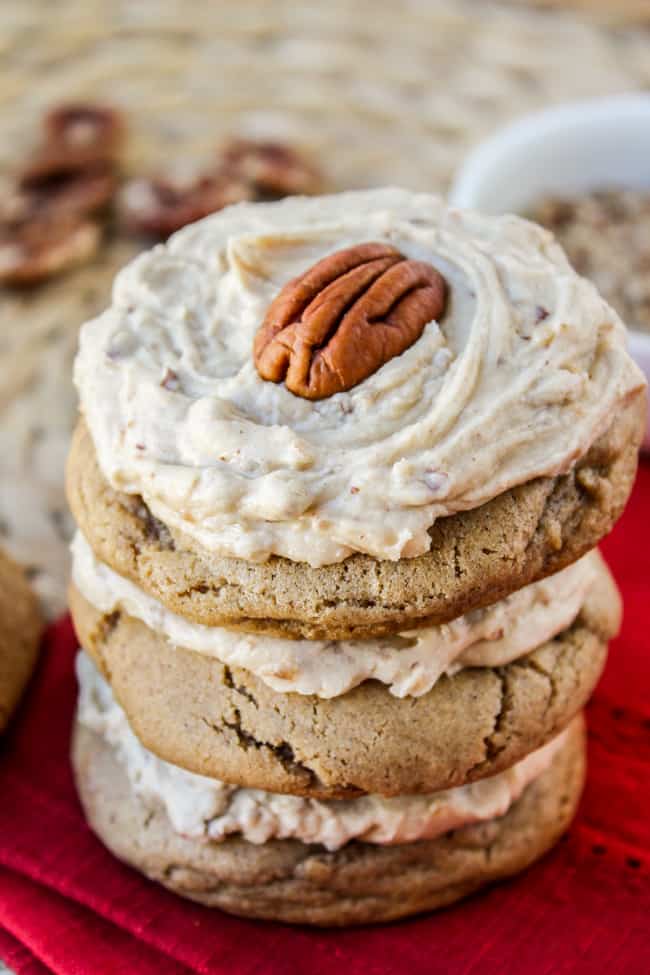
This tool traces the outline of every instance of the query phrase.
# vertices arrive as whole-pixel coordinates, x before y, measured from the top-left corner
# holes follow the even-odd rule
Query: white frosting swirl
[[[319,567],[362,551],[384,560],[415,556],[429,549],[428,530],[436,518],[478,506],[507,489],[541,475],[565,473],[611,421],[622,401],[644,381],[626,352],[623,324],[590,283],[576,275],[549,233],[516,217],[494,218],[448,209],[439,198],[397,190],[370,191],[231,207],[189,227],[131,263],[116,278],[111,309],[83,328],[74,377],[103,473],[115,488],[138,494],[172,531],[219,555],[262,561],[274,553]],[[429,323],[417,343],[353,389],[318,402],[309,402],[258,376],[252,360],[252,341],[270,302],[286,282],[332,251],[364,241],[385,241],[397,246],[407,257],[435,263],[449,281],[451,299],[443,321]]]
[[[175,646],[184,647],[215,658],[228,665],[245,668],[277,692],[294,692],[326,698],[338,697],[369,678],[383,682],[395,697],[420,696],[430,691],[442,674],[452,674],[467,666],[501,666],[533,650],[569,626],[577,616],[603,562],[595,551],[557,574],[530,585],[491,606],[468,613],[446,624],[385,637],[359,641],[316,641],[284,639],[192,623],[170,611],[143,590],[96,559],[85,538],[78,532],[73,543],[73,581],[83,596],[103,614],[120,610],[138,619]]]
[[[77,655],[77,672],[80,688],[78,716],[80,722],[101,736],[113,747],[135,793],[147,804],[163,807],[176,833],[203,841],[218,841],[236,833],[251,843],[261,844],[273,839],[296,839],[306,843],[318,843],[333,851],[355,839],[382,845],[406,843],[437,837],[453,829],[504,815],[526,787],[547,769],[566,739],[566,731],[507,770],[471,784],[427,795],[386,798],[374,794],[351,800],[314,800],[234,786],[186,771],[164,761],[145,749],[130,729],[125,713],[114,699],[110,688],[84,653]]]

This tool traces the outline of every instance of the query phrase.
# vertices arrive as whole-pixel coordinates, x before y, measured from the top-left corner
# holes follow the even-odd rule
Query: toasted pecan
[[[17,200],[22,202],[24,216],[42,211],[88,214],[101,210],[108,205],[116,189],[117,179],[114,167],[111,162],[99,160],[81,166],[60,156],[49,158],[42,156],[38,161],[29,165],[17,181]]]
[[[290,195],[318,193],[321,188],[321,176],[314,164],[294,147],[274,141],[257,141],[246,139],[233,139],[221,149],[220,169],[231,177],[243,182],[251,188],[256,199],[275,199]]]
[[[283,381],[291,392],[304,398],[318,400],[352,388],[409,347],[418,339],[427,323],[442,316],[446,305],[447,285],[441,274],[430,264],[405,258],[395,247],[381,243],[365,243],[329,254],[303,274],[285,285],[270,306],[254,341],[254,360],[260,377],[277,383]]]
[[[29,286],[85,261],[95,254],[100,240],[100,230],[97,224],[76,215],[51,217],[46,215],[0,226],[0,282],[13,286]]]
[[[127,186],[123,195],[121,209],[123,219],[127,227],[135,233],[158,238],[165,238],[182,227],[229,205],[250,198],[251,194],[244,184],[233,179],[205,174],[190,183],[182,184],[164,176],[135,180]]]
[[[63,105],[51,110],[45,117],[44,122],[46,148],[51,153],[70,160],[75,159],[78,164],[89,163],[98,160],[115,159],[123,141],[125,127],[121,114],[113,108],[85,103]]]

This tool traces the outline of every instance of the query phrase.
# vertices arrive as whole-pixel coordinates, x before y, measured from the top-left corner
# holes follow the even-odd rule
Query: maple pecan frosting
[[[438,197],[389,189],[234,206],[189,227],[128,265],[116,279],[111,308],[83,328],[75,372],[81,403],[103,473],[113,488],[139,495],[172,532],[218,555],[261,561],[274,554],[318,566],[340,561],[355,551],[390,560],[423,554],[429,547],[428,530],[437,518],[478,506],[517,484],[567,472],[606,428],[618,408],[644,384],[642,376],[625,351],[625,327],[592,285],[574,272],[549,233],[517,217],[486,217],[449,208]],[[364,245],[378,245],[379,273],[366,278]],[[289,299],[275,325],[268,316],[284,290]],[[325,381],[314,394],[314,363],[325,361]],[[270,368],[261,361],[270,338],[275,344]],[[291,388],[292,363],[303,387]],[[339,305],[332,311],[331,284]],[[380,344],[374,328],[385,330]]]
[[[428,693],[444,674],[452,675],[467,667],[498,667],[519,659],[572,626],[607,568],[596,549],[561,571],[529,585],[490,606],[468,612],[448,623],[364,640],[310,640],[290,639],[199,624],[172,612],[145,591],[98,560],[85,538],[78,531],[72,544],[74,585],[88,603],[106,616],[119,612],[139,620],[174,646],[186,648],[230,666],[242,667],[279,693],[296,693],[325,699],[338,697],[370,679],[383,683],[395,697],[419,697]]]
[[[562,748],[571,732],[566,729],[510,767],[488,777],[433,794],[392,796],[366,795],[344,801],[316,799],[241,787],[196,774],[169,763],[147,750],[133,732],[125,713],[90,659],[82,651],[77,657],[76,668],[80,689],[78,723],[97,734],[113,747],[134,791],[153,807],[164,808],[177,834],[199,841],[221,841],[237,833],[250,842],[261,845],[273,839],[292,839],[325,846],[329,851],[339,849],[354,839],[380,845],[392,845],[430,839],[474,822],[483,822],[504,815],[529,785],[542,775]]]

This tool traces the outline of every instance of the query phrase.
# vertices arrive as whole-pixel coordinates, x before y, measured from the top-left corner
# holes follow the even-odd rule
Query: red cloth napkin
[[[0,749],[0,954],[21,975],[110,975],[178,975],[191,972],[236,975],[322,975],[333,972],[360,975],[447,973],[455,975],[542,973],[599,973],[635,975],[650,971],[650,581],[649,535],[650,501],[650,464],[642,467],[627,513],[603,547],[624,592],[626,611],[623,633],[613,646],[607,671],[589,710],[591,772],[580,813],[569,833],[552,853],[522,876],[438,914],[376,928],[322,931],[241,920],[182,901],[113,859],[86,827],[74,792],[68,757],[70,726],[76,691],[72,665],[76,644],[68,618],[49,628],[43,662],[26,702]]]

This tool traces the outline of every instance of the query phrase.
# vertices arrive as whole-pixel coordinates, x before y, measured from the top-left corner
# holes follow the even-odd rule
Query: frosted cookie
[[[374,191],[233,207],[193,225],[130,264],[116,279],[111,309],[83,328],[75,372],[85,426],[77,431],[70,461],[67,491],[76,519],[101,560],[138,583],[175,612],[206,625],[235,625],[310,638],[362,637],[453,618],[566,566],[596,544],[618,518],[631,487],[644,421],[644,378],[625,351],[625,328],[589,282],[577,276],[548,232],[515,217],[490,218],[448,209],[438,198],[395,190]]]
[[[140,586],[175,613],[203,625],[229,627],[287,637],[311,639],[363,639],[409,628],[443,623],[496,600],[573,562],[607,533],[622,510],[637,468],[637,437],[629,438],[611,466],[622,476],[617,483],[602,477],[611,459],[611,442],[591,451],[593,467],[582,466],[558,482],[538,482],[511,491],[475,511],[439,520],[432,530],[431,555],[393,563],[353,555],[340,565],[318,569],[274,557],[261,565],[237,559],[211,559],[177,546],[165,526],[155,519],[139,499],[111,490],[99,472],[84,425],[75,432],[68,464],[68,499],[76,520],[102,561]],[[639,417],[635,408],[616,420],[615,440],[626,438]],[[564,526],[571,532],[572,543],[562,546]],[[594,494],[584,489],[581,480],[594,486]],[[558,547],[547,548],[551,535]],[[360,587],[364,587],[365,597],[359,602]]]
[[[73,746],[73,761],[79,791],[90,826],[115,855],[179,894],[240,915],[302,923],[337,925],[384,921],[448,904],[484,885],[522,870],[545,852],[568,827],[577,805],[584,779],[584,739],[582,719],[577,717],[564,733],[508,770],[479,783],[422,797],[404,796],[389,800],[370,796],[341,802],[320,802],[231,787],[172,767],[144,750],[106,686],[87,660],[80,665],[81,696]]]
[[[337,798],[365,793],[392,794],[430,792],[488,776],[516,762],[559,732],[588,700],[604,664],[608,639],[617,631],[621,605],[613,581],[596,552],[556,577],[515,594],[503,604],[431,631],[350,645],[312,644],[196,627],[140,599],[99,567],[82,573],[77,549],[74,570],[93,606],[73,586],[69,600],[79,640],[110,680],[116,696],[143,745],[166,760],[200,774],[250,787],[321,798]],[[194,649],[176,646],[167,634],[185,639]]]
[[[29,585],[21,568],[0,550],[0,732],[4,729],[15,709],[36,664],[43,621],[36,596]]]

